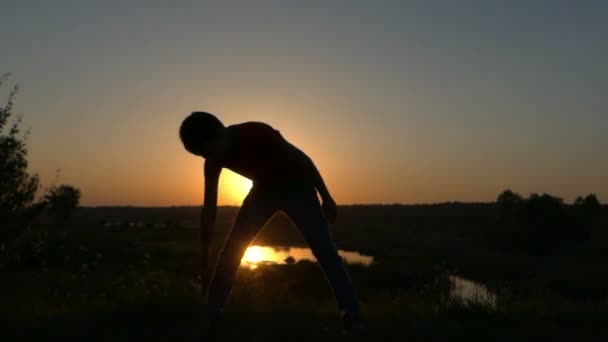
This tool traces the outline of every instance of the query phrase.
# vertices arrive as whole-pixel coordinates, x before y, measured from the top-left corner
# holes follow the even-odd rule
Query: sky
[[[116,205],[160,206],[201,204],[203,193],[202,160],[185,152],[176,133],[181,122],[192,110],[213,112],[227,125],[248,121],[264,121],[279,130],[283,136],[313,158],[337,203],[428,203],[450,201],[492,201],[506,188],[525,194],[549,192],[571,202],[576,196],[595,192],[601,201],[608,201],[608,109],[608,1],[541,1],[216,1],[0,1],[0,73],[11,72],[10,84],[19,83],[21,90],[16,100],[16,112],[23,115],[23,125],[29,128],[29,171],[40,175],[44,187],[56,182],[77,185],[83,192],[81,204],[89,206]],[[234,174],[223,171],[220,186],[220,204],[239,204],[250,183]],[[0,100],[5,100],[9,87],[0,88]]]

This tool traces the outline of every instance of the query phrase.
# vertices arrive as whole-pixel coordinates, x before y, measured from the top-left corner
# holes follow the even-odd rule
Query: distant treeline
[[[511,233],[506,243],[510,245],[542,252],[569,243],[590,240],[595,233],[607,227],[601,227],[604,208],[594,194],[590,194],[584,197],[578,197],[573,204],[565,204],[561,198],[547,194],[532,194],[527,198],[510,190],[506,190],[498,196],[497,201],[500,217],[501,226],[506,232]]]
[[[448,223],[471,224],[487,223],[491,221],[496,223],[505,219],[510,220],[522,214],[523,208],[528,201],[519,195],[508,190],[500,195],[497,202],[481,202],[475,203],[451,202],[432,204],[363,204],[339,205],[339,219],[335,226],[348,225],[365,225],[376,224],[396,226],[411,225],[440,225]],[[184,226],[197,225],[200,214],[200,206],[146,207],[124,206],[106,206],[102,207],[78,207],[73,216],[73,223],[102,224],[146,225],[155,224],[166,224]],[[548,195],[540,196],[533,194],[532,207],[545,207],[542,203],[549,197],[556,200],[561,211],[580,204],[567,205],[559,198]],[[219,206],[218,211],[218,219],[232,219],[238,211],[238,206]],[[601,205],[592,211],[598,212],[603,216],[608,216],[608,205]],[[509,196],[505,197],[507,193],[512,193],[516,196],[511,201]],[[529,214],[535,211],[528,209]],[[535,206],[540,201],[541,206]]]
[[[439,225],[459,223],[472,223],[489,220],[495,220],[499,217],[496,203],[464,203],[454,202],[452,203],[407,205],[401,204],[370,204],[340,205],[339,210],[339,219],[336,226],[401,226],[405,224],[412,226],[423,225]],[[200,214],[200,206],[153,207],[116,206],[116,207],[79,207],[74,214],[72,224],[101,224],[111,226],[135,226],[139,227],[153,225],[180,226],[197,226]],[[232,206],[219,206],[218,211],[218,221],[231,221],[238,211],[238,207]]]
[[[331,228],[337,242],[344,247],[365,245],[387,248],[402,246],[420,245],[423,238],[432,236],[436,239],[481,237],[489,243],[501,245],[505,248],[531,252],[543,252],[552,247],[593,238],[594,232],[604,230],[608,236],[608,206],[601,205],[595,196],[591,195],[576,200],[574,204],[565,204],[561,199],[547,194],[539,195],[533,194],[526,198],[508,189],[499,195],[496,202],[480,203],[468,203],[454,202],[434,204],[418,204],[412,205],[396,204],[340,205],[338,221]],[[116,229],[131,228],[164,228],[175,229],[184,228],[197,229],[201,207],[193,206],[171,207],[126,207],[90,207],[78,208],[73,217],[72,224],[81,226],[100,225]],[[303,240],[291,222],[283,215],[276,215],[260,234],[257,241],[272,244],[302,244]],[[236,206],[222,206],[218,208],[217,223],[218,239],[227,233],[238,210]]]

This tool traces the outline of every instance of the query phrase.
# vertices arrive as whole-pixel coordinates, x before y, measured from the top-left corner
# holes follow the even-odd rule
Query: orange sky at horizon
[[[452,201],[475,202],[495,200],[501,190],[512,189],[525,195],[534,192],[546,192],[563,197],[568,203],[577,196],[598,191],[591,180],[564,181],[560,173],[548,175],[533,169],[524,172],[526,165],[515,163],[501,167],[478,168],[477,159],[465,154],[453,155],[450,150],[465,148],[456,141],[447,150],[433,141],[426,141],[418,134],[406,128],[401,135],[383,135],[377,126],[351,126],[347,129],[340,129],[342,123],[330,117],[326,119],[306,120],[306,111],[321,111],[310,104],[291,100],[292,105],[303,107],[282,115],[280,101],[260,96],[256,101],[243,101],[242,106],[228,107],[212,103],[206,107],[194,98],[184,102],[182,110],[171,110],[171,105],[153,101],[143,115],[131,115],[113,129],[113,137],[106,142],[103,134],[89,135],[87,131],[72,132],[46,143],[43,148],[38,127],[33,127],[30,139],[30,170],[41,174],[43,184],[48,184],[55,177],[55,169],[51,165],[62,166],[59,182],[74,184],[82,189],[82,205],[89,206],[127,205],[146,206],[201,205],[203,200],[203,159],[190,154],[184,150],[178,137],[177,128],[191,109],[222,108],[210,111],[218,115],[227,125],[247,121],[264,121],[278,129],[284,137],[309,155],[314,160],[337,204],[391,203],[434,203]],[[240,205],[250,185],[250,181],[224,168],[220,179],[218,205]],[[375,132],[374,144],[368,144],[359,137],[366,137],[367,132]],[[45,152],[51,149],[70,151],[61,155],[50,155]],[[270,103],[277,103],[277,109],[259,103],[265,98]],[[103,144],[104,150],[97,153],[91,145]],[[339,108],[325,108],[324,113],[328,113]],[[487,161],[497,160],[497,156],[487,156]],[[93,130],[94,122],[85,124]],[[72,140],[80,140],[81,144],[72,144]]]

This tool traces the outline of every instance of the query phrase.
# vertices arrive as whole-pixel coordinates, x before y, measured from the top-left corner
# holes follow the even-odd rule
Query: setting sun
[[[262,248],[258,246],[250,246],[246,251],[242,259],[242,262],[246,262],[255,263],[262,261],[263,255]]]
[[[264,246],[252,245],[247,248],[241,260],[241,265],[247,267],[251,269],[256,269],[259,264],[264,264],[268,263],[275,264],[282,263],[289,255],[290,248],[278,249],[274,247]]]
[[[219,186],[220,190],[221,202],[230,205],[240,205],[248,193],[252,186],[252,181],[233,172],[225,168],[222,172]]]
[[[272,256],[272,253],[269,253],[268,248],[257,246],[250,246],[246,251],[241,260],[241,265],[248,267],[251,269],[256,269],[259,263],[267,260],[266,256]]]

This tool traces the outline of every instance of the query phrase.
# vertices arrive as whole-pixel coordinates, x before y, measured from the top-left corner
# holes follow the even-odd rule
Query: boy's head
[[[211,114],[206,112],[192,112],[182,123],[180,129],[180,138],[186,150],[198,156],[206,157],[213,152],[213,147],[225,128],[221,121]]]

